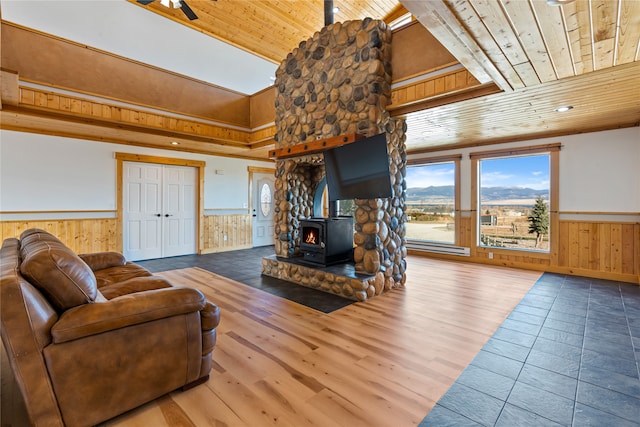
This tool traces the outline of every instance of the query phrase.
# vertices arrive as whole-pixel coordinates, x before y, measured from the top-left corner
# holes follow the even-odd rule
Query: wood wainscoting
[[[637,281],[640,277],[640,223],[627,223],[619,222],[560,220],[558,266],[566,270],[571,274],[590,276],[592,272],[596,272],[598,277],[626,281]]]
[[[117,218],[85,218],[83,219],[59,219],[37,220],[22,220],[0,221],[0,237],[3,241],[8,238],[19,238],[22,232],[31,228],[39,228],[48,231],[57,237],[72,250],[77,253],[89,253],[105,251],[121,251],[117,234]]]
[[[121,240],[117,234],[117,218],[86,218],[80,219],[17,220],[0,221],[0,236],[2,240],[13,237],[18,238],[23,231],[32,228],[41,228],[55,235],[66,245],[76,253],[88,253],[104,251],[113,251],[122,252]],[[199,248],[199,253],[209,253],[243,249],[252,247],[252,227],[251,214],[225,214],[223,215],[205,215],[204,220],[202,248]]]
[[[475,248],[468,257],[410,251],[417,255],[461,261],[504,266],[621,281],[640,284],[640,223],[604,221],[559,220],[558,255],[475,247],[471,223],[472,219],[463,212],[459,219],[460,241],[459,246]],[[0,239],[18,237],[25,230],[31,228],[41,228],[54,234],[78,254],[103,251],[122,251],[117,238],[117,220],[113,218],[94,218],[90,219],[22,220],[0,221]],[[243,249],[252,247],[251,226],[251,214],[221,214],[217,215],[205,215],[201,253],[210,253]],[[489,259],[489,252],[493,253],[493,259]]]
[[[459,220],[459,240],[457,245],[471,248],[471,256],[467,257],[411,251],[413,254],[431,257],[479,263],[575,275],[640,284],[640,223],[636,222],[592,220],[559,220],[558,230],[554,236],[556,243],[552,244],[551,253],[544,253],[477,247],[474,235],[474,212],[462,211]],[[489,258],[491,252],[493,259]]]
[[[203,236],[203,244],[202,253],[209,253],[227,251],[250,248],[252,247],[252,218],[250,214],[224,214],[220,215],[205,215],[204,219]]]

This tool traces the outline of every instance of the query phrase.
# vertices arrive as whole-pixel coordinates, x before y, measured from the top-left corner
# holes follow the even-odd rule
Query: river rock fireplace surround
[[[328,25],[288,55],[276,72],[276,153],[290,153],[276,156],[274,204],[275,255],[262,259],[263,274],[339,295],[346,298],[362,301],[404,284],[406,279],[405,215],[406,166],[405,137],[406,125],[403,120],[391,118],[386,108],[390,101],[391,87],[391,32],[383,21],[367,19]],[[392,198],[355,199],[354,226],[348,232],[346,240],[352,249],[353,262],[338,271],[319,265],[318,258],[304,261],[306,247],[304,224],[343,222],[320,218],[325,169],[321,150],[306,152],[305,147],[345,135],[373,136],[381,133],[386,134],[392,192]],[[338,260],[330,259],[328,265]]]

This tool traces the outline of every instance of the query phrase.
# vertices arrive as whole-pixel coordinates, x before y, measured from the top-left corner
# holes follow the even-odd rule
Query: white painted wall
[[[10,215],[6,212],[109,210],[116,210],[116,166],[115,153],[118,152],[205,161],[204,211],[216,209],[208,213],[246,213],[249,200],[248,166],[274,167],[273,162],[264,162],[130,146],[2,130],[0,134],[0,210],[3,214],[3,219],[19,219],[19,215]],[[70,217],[64,215],[56,217]]]
[[[563,147],[560,153],[560,211],[567,211],[640,212],[640,128],[635,127],[618,130],[577,135],[562,138]]]
[[[3,219],[17,219],[6,214],[11,211],[98,210],[116,210],[116,164],[114,152],[124,152],[205,161],[205,210],[214,209],[211,213],[246,212],[248,201],[248,166],[273,167],[273,163],[161,150],[10,131],[0,131],[0,212],[4,212]],[[640,213],[640,127],[502,144],[490,149],[562,142],[560,156],[560,211]],[[476,147],[435,153],[432,155],[462,154],[461,169],[461,210],[470,210],[470,152],[482,151],[488,147]],[[216,175],[216,170],[224,172]]]
[[[409,159],[426,158],[454,154],[462,154],[460,192],[461,190],[461,210],[471,210],[471,164],[469,153],[503,148],[541,145],[561,142],[559,174],[559,211],[563,211],[631,213],[640,214],[640,127],[622,129],[508,143],[487,147],[477,147],[437,152],[428,154],[409,156]]]

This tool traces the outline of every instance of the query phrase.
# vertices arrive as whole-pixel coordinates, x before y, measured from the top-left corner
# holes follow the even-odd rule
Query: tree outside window
[[[547,205],[542,197],[538,197],[530,216],[528,216],[529,226],[529,234],[536,234],[536,239],[535,248],[538,248],[542,245],[544,236],[548,234],[549,228],[549,215]]]

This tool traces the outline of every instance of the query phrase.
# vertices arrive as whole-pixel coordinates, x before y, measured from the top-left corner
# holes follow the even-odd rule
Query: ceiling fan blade
[[[189,20],[193,20],[198,19],[198,17],[188,5],[185,0],[180,0],[181,7],[180,8],[187,17]]]

